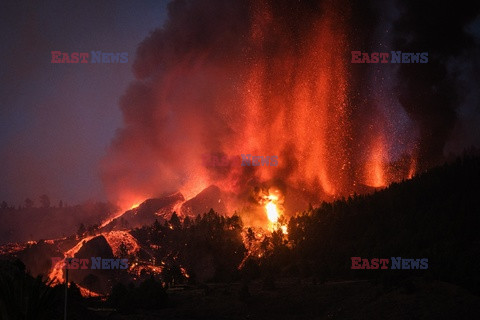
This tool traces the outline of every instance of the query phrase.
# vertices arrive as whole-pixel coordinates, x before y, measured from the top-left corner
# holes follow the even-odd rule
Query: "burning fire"
[[[278,221],[279,216],[278,209],[276,205],[273,201],[279,200],[274,196],[269,196],[270,201],[265,205],[266,213],[267,211],[267,216],[270,222],[273,223],[277,223]]]
[[[279,196],[274,194],[270,194],[265,196],[264,200],[265,204],[264,206],[269,222],[269,230],[274,231],[281,229],[284,234],[287,234],[287,226],[280,223],[280,219],[282,215],[282,211],[284,211],[280,209]],[[280,193],[277,189],[275,193]]]

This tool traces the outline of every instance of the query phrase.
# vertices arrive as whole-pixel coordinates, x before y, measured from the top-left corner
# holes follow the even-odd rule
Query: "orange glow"
[[[99,234],[103,235],[110,246],[115,256],[121,256],[122,253],[120,249],[120,246],[123,241],[127,249],[127,254],[135,254],[140,248],[135,238],[125,231],[112,231]],[[64,277],[63,270],[62,266],[64,262],[60,261],[54,266],[52,266],[52,269],[49,275],[49,279],[54,280],[53,284],[61,283],[64,281]],[[64,257],[74,257],[77,252],[82,248],[83,244],[89,241],[95,237],[100,235],[96,235],[94,236],[88,236],[84,238],[77,242],[77,244],[70,249],[64,252]]]
[[[416,170],[416,159],[412,157],[410,164],[410,167],[407,175],[407,179],[412,179],[415,174]]]
[[[64,263],[64,261],[59,261],[53,266],[51,271],[49,275],[49,279],[54,281],[52,282],[53,286],[55,284],[62,283],[64,280],[63,270],[62,266]],[[83,241],[87,242],[93,238],[95,237],[93,236],[89,236],[82,239],[74,246],[70,249],[63,253],[65,258],[70,257],[74,257],[75,254],[80,250],[83,245]]]
[[[330,195],[345,191],[348,184],[347,180],[349,167],[349,161],[347,157],[347,144],[350,139],[351,132],[348,120],[347,97],[347,63],[341,59],[346,43],[346,30],[331,4],[325,3],[324,16],[313,24],[311,32],[307,34],[309,46],[302,49],[302,54],[298,57],[298,52],[282,51],[273,59],[267,59],[261,53],[248,72],[244,95],[246,126],[239,150],[270,150],[272,154],[280,154],[289,144],[296,146],[291,150],[300,155],[301,164],[297,168],[297,172],[289,178],[292,183],[306,183],[309,188]],[[275,34],[288,33],[275,18],[268,5],[260,1],[254,8],[253,23],[251,33],[253,46],[260,54],[264,49],[264,33],[268,30],[276,30]],[[263,181],[272,178],[274,172],[262,168],[258,175]],[[266,128],[266,122],[269,134],[259,135],[259,128]],[[262,110],[275,110],[274,114]]]
[[[270,201],[265,205],[266,213],[267,211],[267,216],[270,222],[275,224],[276,223],[278,222],[279,215],[277,206],[276,205],[273,201],[279,200],[274,196],[269,196]]]
[[[190,276],[187,272],[185,268],[181,267],[180,269],[183,276],[188,279],[189,277],[190,279]]]
[[[130,210],[137,208],[141,203],[140,201],[138,202],[137,202],[131,205]]]
[[[264,206],[268,220],[269,220],[269,224],[268,228],[272,231],[277,231],[275,230],[281,229],[284,234],[287,234],[287,226],[280,223],[280,219],[283,214],[283,210],[281,209],[282,205],[280,203],[278,195],[270,194],[264,198]],[[277,189],[276,193],[280,192]]]
[[[131,132],[125,129],[105,163],[105,173],[108,192],[121,199],[125,209],[133,209],[150,196],[160,194],[166,190],[179,190],[187,201],[211,185],[218,186],[222,192],[222,201],[229,215],[241,208],[247,180],[263,186],[277,180],[294,192],[303,190],[309,202],[331,201],[340,197],[369,190],[365,185],[377,188],[386,186],[395,179],[400,180],[414,175],[414,166],[409,170],[407,161],[394,171],[389,167],[395,153],[389,154],[389,150],[398,151],[390,133],[396,124],[390,120],[388,100],[383,101],[381,90],[378,97],[364,97],[360,91],[356,99],[355,72],[350,72],[353,66],[347,54],[351,49],[350,37],[355,32],[349,24],[352,15],[344,1],[321,1],[320,15],[309,15],[300,32],[288,24],[271,1],[253,1],[249,7],[248,30],[239,41],[243,49],[242,54],[231,59],[217,59],[221,54],[207,58],[216,46],[200,52],[186,50],[189,55],[180,55],[165,65],[165,69],[155,82],[146,84],[152,94],[152,123],[166,121],[168,125],[152,126],[132,111],[143,106],[142,94],[133,92],[127,94],[133,110],[125,114],[126,128],[137,128]],[[273,199],[257,200],[261,208],[247,218],[265,228],[273,229],[284,214],[282,204]],[[278,157],[278,166],[241,167],[241,154]],[[201,156],[208,153],[222,154],[240,161],[236,165],[205,165]],[[375,119],[376,128],[362,125],[364,119]],[[183,82],[186,78],[191,82],[186,92]],[[357,118],[363,108],[363,103],[367,107],[365,115]],[[175,211],[181,215],[181,203],[176,203]],[[398,141],[406,149],[405,141]],[[213,88],[207,83],[218,83]],[[172,104],[171,97],[179,100]]]
[[[116,203],[122,213],[128,210],[131,210],[136,208],[147,199],[151,196],[145,194],[137,193],[132,190],[130,191],[126,191],[122,189],[121,194],[121,196],[116,199]]]
[[[97,297],[101,296],[100,294],[83,287],[77,284],[76,284],[79,289],[82,296],[83,297]]]
[[[377,188],[386,186],[387,184],[385,173],[385,168],[387,157],[387,153],[385,149],[386,145],[381,135],[374,142],[374,143],[370,150],[370,156],[367,162],[366,167],[366,185]]]
[[[129,232],[123,231],[113,231],[109,232],[100,234],[103,235],[112,249],[114,255],[123,258],[128,258],[121,256],[122,252],[121,253],[120,247],[122,243],[126,246],[127,254],[135,254],[140,248],[136,240]]]

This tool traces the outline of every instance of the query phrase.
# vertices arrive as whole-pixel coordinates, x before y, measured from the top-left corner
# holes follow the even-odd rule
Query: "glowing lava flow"
[[[76,285],[79,289],[82,296],[83,297],[101,297],[101,295],[100,294],[83,287],[77,284]]]
[[[130,210],[137,208],[141,203],[142,202],[136,202],[138,203],[134,203],[130,208]]]
[[[52,270],[49,276],[50,279],[53,280],[53,284],[59,284],[63,282],[64,282],[63,268],[64,262],[65,261],[60,261],[55,264],[55,266],[52,266]],[[90,240],[96,236],[89,236],[81,240],[73,247],[69,250],[64,253],[64,258],[70,257],[74,257],[75,254],[80,250],[84,243],[88,242]]]
[[[64,253],[64,258],[70,257],[74,257],[77,252],[81,249],[83,245],[92,239],[99,236],[104,236],[107,242],[111,248],[115,256],[120,256],[121,252],[120,247],[122,243],[127,247],[128,254],[135,254],[140,248],[135,238],[127,232],[123,231],[113,231],[95,235],[86,237],[82,239],[73,247]],[[53,280],[53,284],[62,283],[64,282],[64,276],[63,272],[64,270],[63,261],[59,261],[55,266],[52,266],[52,270],[50,273],[49,278]]]
[[[117,213],[113,215],[109,218],[102,222],[100,226],[100,229],[104,227],[113,221],[121,216],[125,213],[125,210],[122,209],[120,209]],[[143,201],[137,201],[130,206],[129,209],[125,209],[128,210],[133,210],[139,207],[142,202]]]

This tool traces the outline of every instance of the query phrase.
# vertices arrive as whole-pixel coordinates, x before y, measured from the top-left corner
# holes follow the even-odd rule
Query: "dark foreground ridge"
[[[72,283],[69,290],[69,319],[360,319],[382,318],[391,319],[464,319],[477,317],[480,311],[480,277],[478,270],[480,259],[480,181],[480,156],[471,154],[370,195],[355,196],[312,208],[290,219],[287,236],[278,231],[258,241],[255,230],[245,230],[238,216],[226,218],[211,211],[194,219],[179,220],[176,215],[163,224],[156,223],[129,231],[143,249],[142,253],[165,263],[161,273],[142,271],[136,280],[121,274],[104,282],[112,284],[111,294],[104,300],[97,298],[82,298],[77,287]],[[63,286],[49,287],[44,280],[30,276],[25,265],[13,257],[0,261],[0,319],[63,319]],[[352,257],[391,259],[397,257],[428,260],[428,268],[411,270],[375,269],[352,270]],[[15,255],[25,261],[29,257],[23,252]],[[242,262],[243,269],[236,268],[249,251],[249,257]],[[34,246],[49,246],[40,242]],[[82,286],[88,286],[89,281],[83,281]],[[94,277],[86,275],[94,283]]]

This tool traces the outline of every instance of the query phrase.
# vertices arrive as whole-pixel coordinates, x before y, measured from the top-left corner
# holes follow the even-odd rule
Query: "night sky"
[[[0,8],[1,41],[0,66],[0,145],[2,149],[0,153],[0,198],[18,206],[27,197],[37,200],[41,194],[48,194],[55,204],[60,200],[73,204],[90,199],[100,200],[105,198],[98,174],[98,164],[121,121],[121,113],[117,102],[133,77],[131,69],[137,46],[149,33],[163,24],[166,17],[166,1],[116,1],[1,1]],[[95,50],[110,52],[129,52],[129,61],[125,64],[52,64],[50,54],[52,50],[88,52]]]

